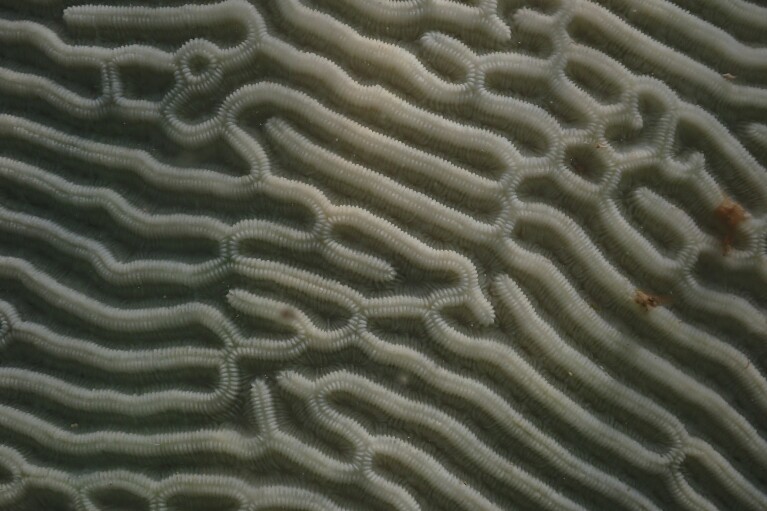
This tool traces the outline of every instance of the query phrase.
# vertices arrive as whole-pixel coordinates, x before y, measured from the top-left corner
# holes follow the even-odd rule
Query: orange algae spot
[[[721,204],[715,209],[715,214],[723,223],[725,227],[725,233],[723,241],[723,253],[726,255],[731,250],[737,228],[740,224],[746,220],[747,214],[743,207],[726,196]]]
[[[634,301],[647,311],[656,307],[670,302],[672,297],[650,294],[638,289],[635,291]]]

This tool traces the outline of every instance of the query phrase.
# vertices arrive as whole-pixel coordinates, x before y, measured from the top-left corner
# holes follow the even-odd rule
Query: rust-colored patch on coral
[[[291,308],[285,307],[287,308],[283,308],[280,312],[280,316],[283,320],[288,321],[293,321],[297,319],[297,316],[294,310]]]
[[[723,223],[725,227],[725,233],[723,241],[723,254],[728,254],[731,250],[737,228],[740,224],[746,220],[747,214],[743,207],[726,196],[721,204],[715,209],[715,214]]]
[[[647,311],[654,308],[665,304],[671,302],[671,297],[651,294],[638,289],[635,291],[634,301]]]

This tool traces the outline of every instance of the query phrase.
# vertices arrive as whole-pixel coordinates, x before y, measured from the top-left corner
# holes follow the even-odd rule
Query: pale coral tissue
[[[253,0],[82,3],[77,0],[0,0],[0,511],[427,510],[766,510],[767,495],[767,5],[756,0]]]

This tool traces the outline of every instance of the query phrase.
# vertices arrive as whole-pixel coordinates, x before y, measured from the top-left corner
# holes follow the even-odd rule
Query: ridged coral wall
[[[108,0],[98,6],[72,0],[0,0],[0,509],[101,511],[410,510],[765,510],[767,500],[767,6],[740,0],[230,0],[194,3]]]

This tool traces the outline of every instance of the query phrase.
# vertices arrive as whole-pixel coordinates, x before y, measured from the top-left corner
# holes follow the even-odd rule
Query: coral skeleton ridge
[[[219,510],[765,510],[767,501],[767,7],[754,0],[256,0],[81,3],[77,0],[0,0],[0,510],[142,511]]]

